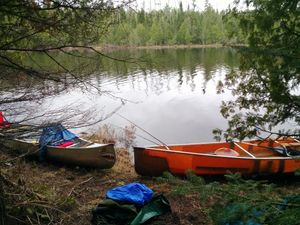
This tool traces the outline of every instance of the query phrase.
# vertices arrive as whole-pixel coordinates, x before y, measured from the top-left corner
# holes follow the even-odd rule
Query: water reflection
[[[167,76],[155,73],[151,73],[147,77],[139,76],[132,82],[124,82],[122,86],[119,86],[119,92],[129,100],[138,100],[138,103],[128,103],[118,112],[141,126],[155,136],[167,143],[195,142],[212,140],[211,130],[216,127],[221,127],[225,126],[225,122],[219,113],[219,107],[221,100],[230,99],[231,95],[226,93],[221,96],[216,94],[215,88],[216,86],[216,80],[207,81],[203,79],[204,75],[201,69],[191,78],[189,72],[183,71],[181,75],[176,73],[172,73]],[[114,116],[105,122],[115,124],[120,124],[125,125],[127,122],[117,116]],[[216,76],[223,76],[226,72],[225,67],[220,67],[217,71]],[[107,105],[111,105],[111,99],[102,98],[100,103],[105,101]]]
[[[101,58],[89,69],[97,72],[84,78],[94,86],[101,89],[104,94],[99,95],[97,89],[91,88],[83,93],[81,88],[75,87],[61,93],[57,96],[45,99],[43,103],[35,106],[32,102],[29,108],[34,108],[40,113],[66,107],[65,114],[69,111],[90,111],[85,116],[92,116],[95,121],[119,108],[118,113],[132,121],[166,143],[178,143],[212,141],[212,129],[217,127],[221,128],[226,126],[226,122],[219,113],[219,106],[222,100],[232,98],[228,92],[217,96],[216,91],[217,81],[223,77],[229,70],[238,66],[238,55],[233,49],[164,49],[162,50],[129,50],[109,53],[111,57],[116,57],[126,59],[130,58],[139,59],[136,63],[127,63],[114,61]],[[100,124],[110,124],[116,127],[124,127],[130,123],[115,113]],[[84,128],[78,130],[91,132],[99,128],[98,124]],[[137,145],[152,144],[140,137],[137,137]],[[149,138],[146,134],[137,129],[137,134]],[[83,120],[82,115],[72,119]],[[71,63],[67,59],[61,58],[66,62]]]

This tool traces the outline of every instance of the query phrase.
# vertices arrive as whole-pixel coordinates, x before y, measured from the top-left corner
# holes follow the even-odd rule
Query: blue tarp
[[[41,161],[45,160],[46,150],[46,146],[49,145],[56,146],[61,144],[65,142],[65,141],[69,141],[74,139],[78,137],[77,136],[68,130],[62,125],[61,124],[58,124],[54,125],[44,128],[41,136],[39,140],[40,149],[39,154],[39,158]]]
[[[130,184],[129,184],[111,189],[106,193],[107,198],[114,199],[112,200],[127,202],[139,205],[144,205],[150,201],[151,201],[153,195],[153,191],[145,185],[143,184],[136,183],[132,183]]]

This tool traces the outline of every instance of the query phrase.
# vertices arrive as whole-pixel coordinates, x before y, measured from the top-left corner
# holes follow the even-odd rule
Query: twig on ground
[[[88,178],[88,179],[81,182],[73,186],[73,188],[72,188],[67,196],[70,197],[75,190],[75,188],[90,181],[90,180],[94,178],[95,177],[92,177]]]

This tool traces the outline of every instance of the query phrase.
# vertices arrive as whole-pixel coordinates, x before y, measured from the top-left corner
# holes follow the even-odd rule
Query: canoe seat
[[[215,153],[214,151],[215,155],[226,156],[233,156],[237,157],[241,155],[236,151],[232,149],[223,147],[221,148],[220,148],[216,150],[215,149]]]

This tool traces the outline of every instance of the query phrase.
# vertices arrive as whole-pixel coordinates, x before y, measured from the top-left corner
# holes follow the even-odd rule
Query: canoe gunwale
[[[47,148],[51,148],[53,150],[60,150],[64,149],[73,150],[87,150],[85,149],[91,150],[95,149],[96,150],[100,148],[105,147],[111,145],[113,146],[115,144],[111,143],[101,144],[97,143],[97,145],[89,147],[90,146],[77,147],[73,146],[75,147],[70,146],[62,148],[63,147],[56,146],[52,146],[48,145]],[[17,138],[12,140],[20,142],[27,144],[30,144],[39,148],[39,144],[37,143],[31,143],[28,139],[27,141],[23,139],[17,139]],[[94,143],[81,138],[78,138],[85,141],[91,144],[96,144]]]
[[[174,150],[170,149],[170,150],[147,147],[134,147],[134,149],[147,150],[153,151],[170,153],[187,155],[200,156],[212,157],[221,158],[237,159],[252,160],[271,160],[269,159],[276,160],[292,160],[299,159],[300,161],[300,156],[290,156],[272,157],[255,157],[255,158],[248,156],[250,157],[233,156],[219,155],[215,155],[211,153],[199,153],[183,151]]]
[[[78,151],[81,150],[96,150],[100,149],[104,147],[111,146],[109,145],[113,146],[115,144],[109,143],[107,144],[101,144],[100,146],[100,144],[96,146],[88,147],[90,146],[82,147],[73,147],[71,146],[63,148],[62,147],[54,146],[47,146],[47,148],[50,148],[52,150],[61,150],[63,149],[72,151],[75,150],[75,151],[78,150]]]

